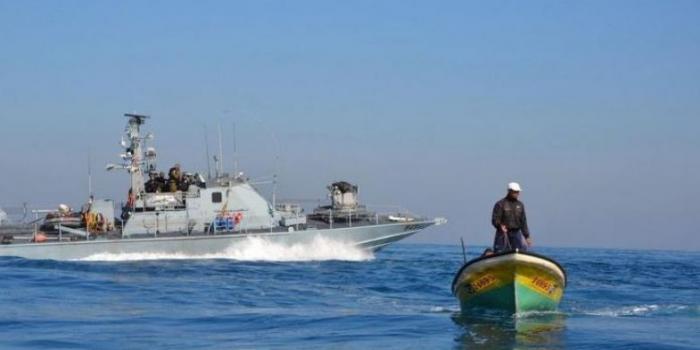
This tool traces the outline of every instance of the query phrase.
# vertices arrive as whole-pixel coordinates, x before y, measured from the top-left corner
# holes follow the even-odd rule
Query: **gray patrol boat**
[[[141,127],[149,116],[126,114],[128,122],[121,144],[124,149],[122,164],[109,164],[107,170],[123,169],[129,174],[131,182],[127,202],[123,205],[120,217],[115,216],[114,201],[90,199],[80,212],[74,213],[64,205],[59,211],[49,213],[42,223],[34,222],[33,230],[1,235],[0,256],[12,256],[35,259],[71,260],[88,258],[104,254],[179,254],[189,256],[216,256],[252,237],[287,246],[310,243],[318,237],[376,251],[389,244],[410,236],[430,226],[446,223],[445,218],[427,218],[405,213],[382,214],[371,211],[358,202],[358,187],[346,182],[337,182],[329,186],[331,204],[314,209],[307,215],[299,204],[271,202],[265,199],[247,178],[240,174],[228,175],[221,172],[206,179],[198,174],[180,173],[179,165],[170,170],[170,179],[166,181],[162,173],[156,172],[156,151],[145,144],[153,134],[141,135]]]

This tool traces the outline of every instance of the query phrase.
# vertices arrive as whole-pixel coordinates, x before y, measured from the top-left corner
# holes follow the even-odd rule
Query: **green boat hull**
[[[556,310],[563,294],[566,278],[564,270],[554,261],[545,257],[529,253],[515,252],[510,252],[472,260],[463,266],[455,278],[453,285],[453,292],[459,300],[462,311],[467,312],[476,309],[493,309],[502,310],[509,313],[518,313],[536,311],[551,311]]]

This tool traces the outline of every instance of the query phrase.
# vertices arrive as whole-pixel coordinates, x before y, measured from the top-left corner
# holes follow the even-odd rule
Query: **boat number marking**
[[[429,226],[431,224],[414,224],[410,225],[406,225],[404,228],[404,231],[415,231],[423,229]]]
[[[548,294],[552,294],[554,292],[556,285],[548,281],[536,276],[532,279],[532,284],[539,289]]]
[[[495,276],[491,274],[487,274],[479,278],[469,284],[467,292],[470,294],[474,294],[481,290],[482,290],[494,284],[498,280]]]

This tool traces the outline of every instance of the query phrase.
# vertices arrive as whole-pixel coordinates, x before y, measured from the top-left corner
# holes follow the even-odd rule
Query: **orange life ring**
[[[241,212],[237,212],[234,216],[234,220],[235,224],[239,224],[242,221],[243,215]]]

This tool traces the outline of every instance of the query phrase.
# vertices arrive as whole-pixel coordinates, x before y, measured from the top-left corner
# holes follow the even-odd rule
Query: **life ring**
[[[234,216],[234,220],[235,224],[239,224],[242,220],[243,218],[243,214],[241,212],[237,212]]]

